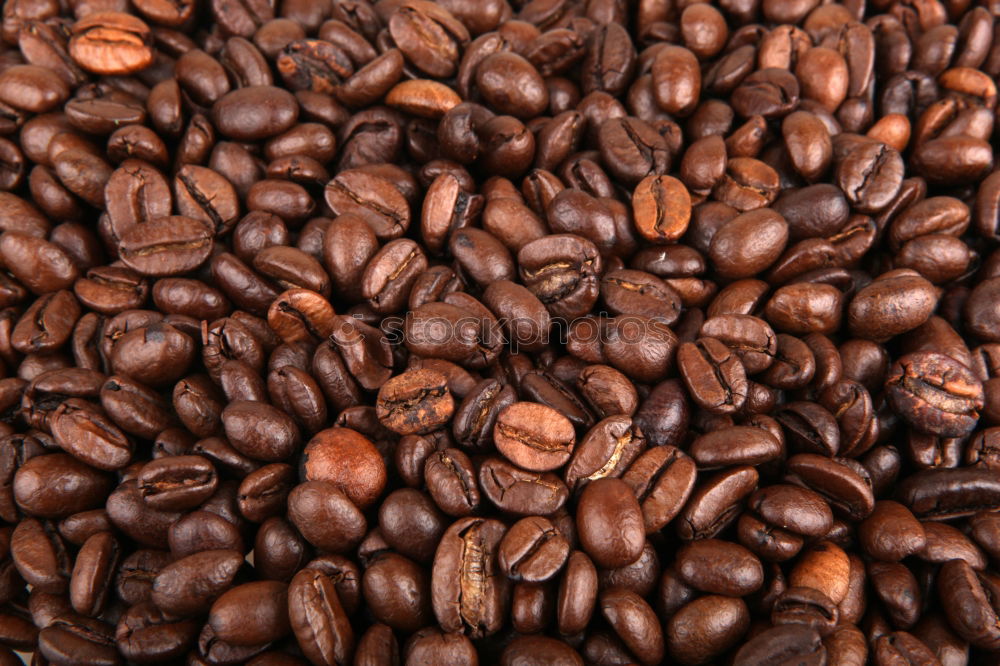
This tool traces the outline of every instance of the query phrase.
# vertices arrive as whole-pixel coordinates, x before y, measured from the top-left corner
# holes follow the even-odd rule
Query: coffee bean
[[[774,659],[799,658],[803,659],[824,658],[828,652],[817,632],[802,626],[792,624],[774,627],[759,634],[741,647],[736,655],[735,664],[744,665]]]
[[[581,496],[577,513],[577,528],[583,548],[601,567],[617,567],[626,565],[638,559],[642,551],[645,531],[642,524],[642,512],[630,487],[621,480],[610,478],[597,480],[585,486]]]
[[[143,69],[152,63],[154,55],[151,45],[152,35],[147,25],[138,18],[125,13],[108,11],[92,13],[73,24],[69,52],[74,61],[84,69],[98,74],[128,74]]]
[[[212,117],[221,133],[233,139],[245,141],[252,141],[275,136],[289,129],[295,122],[299,113],[299,105],[289,91],[270,86],[250,86],[231,91],[218,100],[212,107]]]
[[[553,409],[536,403],[518,402],[505,407],[498,415],[494,431],[494,442],[501,453],[518,466],[531,471],[543,472],[561,467],[569,458],[576,443],[573,427],[567,419]]]
[[[214,602],[209,613],[209,624],[220,639],[236,645],[257,645],[279,639],[290,632],[288,617],[288,585],[278,581],[258,581],[235,587],[225,593]]]
[[[588,482],[607,477],[621,477],[637,457],[642,453],[646,446],[646,441],[640,429],[634,425],[631,419],[624,415],[610,417],[599,422],[584,437],[576,448],[572,457],[566,467],[565,476],[568,485],[574,490],[581,487]]]
[[[500,568],[511,580],[537,583],[550,579],[561,569],[569,554],[570,544],[552,523],[543,517],[537,516],[525,518],[512,525],[500,542],[497,555]]]
[[[669,243],[681,237],[688,228],[691,212],[691,203],[690,196],[685,185],[673,177],[661,175],[657,176],[649,175],[636,186],[633,202],[633,212],[638,230],[646,240],[655,243]]]
[[[660,529],[676,516],[695,487],[695,465],[692,459],[670,446],[662,446],[649,449],[638,458],[626,471],[622,478],[632,489],[640,505],[647,534]]]
[[[996,609],[989,600],[987,589],[980,578],[967,563],[961,560],[953,560],[944,564],[939,575],[938,582],[942,602],[948,612],[955,613],[953,627],[960,636],[974,645],[987,649],[994,649],[1000,638],[996,633],[992,617],[996,615]]]
[[[923,431],[944,436],[958,436],[966,434],[975,424],[978,412],[984,404],[982,385],[964,366],[946,355],[930,352],[917,352],[901,358],[894,364],[886,381],[887,395],[904,418],[915,427]]]
[[[495,520],[467,517],[452,524],[444,534],[436,552],[432,572],[432,602],[438,622],[444,629],[468,634],[477,638],[490,635],[499,631],[506,608],[508,584],[506,577],[497,574],[498,547],[507,528]]]
[[[379,418],[383,425],[400,434],[415,434],[429,432],[444,424],[451,416],[454,410],[454,401],[448,389],[445,376],[434,370],[411,370],[388,381],[380,388],[377,405]]]
[[[426,460],[423,473],[428,490],[435,503],[444,513],[458,517],[470,515],[479,507],[480,495],[474,482],[475,470],[472,462],[465,453],[457,449],[445,449],[430,454]]]
[[[708,660],[732,647],[741,639],[749,626],[750,618],[746,605],[741,599],[716,595],[705,595],[683,606],[668,622],[664,631],[667,648],[674,659],[690,663],[699,663]]]
[[[678,367],[694,401],[704,408],[714,413],[725,414],[736,412],[743,406],[747,395],[746,373],[738,357],[721,342],[712,338],[703,338],[693,343],[683,343],[678,350]]]
[[[317,433],[308,443],[303,453],[302,470],[307,481],[327,481],[338,485],[359,508],[367,508],[381,495],[386,483],[386,473],[385,464],[378,450],[373,443],[356,431],[348,428],[331,428]]]
[[[564,482],[554,473],[541,473],[525,471],[501,458],[493,457],[484,460],[479,469],[479,482],[487,498],[495,505],[503,510],[516,515],[531,515],[536,512],[545,515],[550,515],[560,509],[568,499],[569,491]]]

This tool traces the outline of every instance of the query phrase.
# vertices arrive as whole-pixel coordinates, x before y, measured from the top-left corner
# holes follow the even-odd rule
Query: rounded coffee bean
[[[498,562],[501,570],[512,580],[536,583],[548,580],[557,574],[569,556],[570,544],[558,529],[548,520],[540,516],[533,516],[518,521],[507,531],[500,543],[498,550]]]
[[[536,403],[518,402],[505,407],[498,415],[494,431],[494,441],[499,451],[513,463],[526,470],[541,472],[557,469],[567,462],[575,446],[575,433],[572,425],[567,418],[550,407]]]
[[[598,565],[607,568],[616,568],[632,563],[641,555],[645,539],[645,531],[641,509],[630,487],[622,480],[611,478],[603,478],[590,483],[584,487],[577,508],[576,527],[582,546]]]
[[[691,197],[685,185],[674,177],[663,175],[649,175],[636,186],[632,201],[633,213],[637,230],[649,242],[666,244],[675,241],[683,236],[688,227],[691,216]]]
[[[738,598],[715,595],[704,595],[685,605],[667,621],[664,631],[667,649],[672,657],[681,663],[694,664],[704,663],[734,646],[743,637],[750,625],[750,615],[746,604]]]
[[[139,489],[144,501],[149,505],[157,509],[182,510],[197,507],[215,492],[218,482],[216,470],[210,462],[200,456],[173,456],[153,461],[144,466],[138,477]]]
[[[387,481],[387,472],[383,458],[373,443],[357,431],[347,428],[334,427],[317,433],[307,444],[303,452],[302,469],[306,481],[326,481],[337,485],[362,510],[372,505],[383,492]]]
[[[406,372],[391,379],[380,387],[376,405],[379,419],[387,428],[401,435],[426,433],[434,430],[446,423],[454,411],[454,401],[448,388],[446,377],[440,373],[427,369],[415,369]]]
[[[634,592],[620,588],[613,588],[602,592],[599,602],[602,614],[631,652],[637,656],[642,664],[656,664],[661,663],[665,652],[663,635],[659,621],[651,606],[640,596]]]
[[[219,99],[212,107],[212,117],[216,126],[222,134],[238,141],[254,141],[278,135],[291,128],[298,118],[299,106],[294,96],[286,90],[270,86],[249,86],[231,91]]]
[[[258,645],[276,640],[291,632],[288,617],[288,585],[278,581],[257,581],[235,587],[225,593],[214,602],[209,612],[209,624],[220,639],[235,645]]]
[[[934,352],[916,352],[899,358],[891,368],[885,384],[888,397],[894,407],[906,421],[919,430],[941,436],[950,437],[963,436],[972,430],[975,426],[979,411],[984,405],[983,386],[970,370],[950,357]]]
[[[298,427],[287,414],[270,405],[249,401],[236,401],[231,403],[223,410],[221,417],[228,441],[240,452],[254,459],[270,462],[283,460],[293,453],[301,444],[301,435]]]

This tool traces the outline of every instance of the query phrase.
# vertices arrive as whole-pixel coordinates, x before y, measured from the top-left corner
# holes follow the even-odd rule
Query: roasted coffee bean
[[[154,54],[151,45],[152,35],[147,25],[138,18],[125,13],[108,11],[92,13],[75,23],[72,28],[72,36],[69,43],[69,54],[77,64],[89,71],[101,74],[129,74],[145,68],[153,62]]]
[[[818,632],[800,625],[788,624],[770,628],[745,643],[737,652],[734,663],[740,666],[766,662],[785,663],[791,660],[803,660],[803,663],[821,663],[828,653],[828,649],[824,645]]]
[[[75,512],[96,508],[113,486],[110,477],[83,463],[75,457],[61,453],[51,453],[44,455],[36,455],[20,462],[8,483],[12,485],[13,499],[21,510],[33,516],[50,519],[64,518]],[[8,441],[2,454],[11,458],[23,456],[24,449],[19,453],[14,452],[15,442]]]
[[[119,649],[127,659],[143,660],[160,656],[164,658],[179,658],[187,647],[195,642],[199,627],[195,620],[178,620],[166,615],[151,603],[145,602],[129,608],[119,621],[115,634]]]
[[[343,552],[355,548],[365,534],[366,520],[360,511],[340,489],[330,482],[322,481],[309,481],[296,486],[291,492],[288,499],[288,517],[307,540],[315,546],[334,552]]]
[[[531,471],[543,472],[561,467],[569,458],[576,443],[574,429],[568,419],[549,407],[535,403],[519,402],[508,406],[499,413],[494,428],[494,441],[499,451],[518,466]]]
[[[383,425],[401,435],[427,433],[445,424],[450,418],[454,410],[454,401],[448,388],[445,376],[433,370],[415,369],[402,374],[388,381],[380,388],[377,403],[378,416]]]
[[[677,523],[678,535],[687,540],[713,537],[735,520],[745,500],[754,491],[760,476],[752,466],[737,466],[709,477],[701,486],[689,491],[690,495],[679,515],[681,522]]]
[[[221,417],[228,441],[240,452],[254,459],[275,462],[288,457],[302,443],[299,429],[292,419],[284,412],[270,405],[247,401],[236,401],[229,404],[223,411]]]
[[[492,457],[484,460],[479,469],[479,482],[482,487],[483,493],[495,506],[515,515],[530,515],[534,514],[551,515],[563,507],[569,497],[569,491],[565,483],[555,474],[549,473],[530,472],[519,468],[502,458]]]
[[[169,216],[154,219],[128,229],[121,237],[118,250],[122,260],[128,267],[143,275],[156,276],[166,276],[182,274],[198,267],[208,258],[212,250],[212,230],[202,221],[182,216]]]
[[[908,477],[900,483],[897,494],[901,502],[918,518],[943,520],[952,518],[972,515],[979,510],[989,508],[997,504],[995,481],[989,470],[978,468],[962,468],[954,469],[940,468],[920,471]]]
[[[219,480],[212,464],[200,456],[176,456],[158,459],[144,466],[138,477],[139,489],[144,501],[154,508],[173,510],[189,509],[199,506],[215,492]]]
[[[381,454],[372,442],[355,430],[336,427],[319,432],[308,442],[303,452],[302,469],[305,479],[327,481],[338,485],[358,507],[367,508],[381,495],[386,483],[386,469]],[[286,478],[282,469],[281,478]]]
[[[747,506],[767,522],[777,527],[805,536],[820,536],[826,533],[832,525],[833,519],[830,508],[820,495],[814,492],[797,486],[787,485],[775,485],[758,490],[749,497]]]
[[[574,490],[588,482],[607,477],[620,477],[643,451],[646,446],[646,441],[640,429],[626,415],[609,417],[596,424],[580,442],[566,467],[565,476],[567,484]]]
[[[687,663],[702,663],[736,645],[749,628],[750,615],[746,605],[741,599],[716,595],[705,595],[686,604],[667,622],[664,632],[668,651],[674,659]]]
[[[253,141],[278,135],[292,127],[297,119],[299,112],[299,106],[294,96],[286,90],[270,86],[250,86],[230,91],[212,105],[212,117],[219,131],[226,136],[239,141]]]
[[[775,600],[772,610],[772,623],[776,625],[796,624],[801,625],[814,629],[824,636],[830,634],[835,628],[839,616],[837,606],[822,592],[810,587],[790,587]]]
[[[634,414],[638,406],[638,394],[627,378],[622,373],[607,365],[591,365],[583,369],[578,376],[576,381],[577,389],[599,417],[604,417],[620,414],[630,416]]]
[[[609,568],[624,566],[638,559],[642,551],[645,530],[643,526],[642,511],[630,487],[620,479],[604,478],[592,482],[585,486],[579,502],[576,525],[584,550],[601,566]]]
[[[70,663],[74,662],[115,664],[121,661],[115,646],[115,631],[113,626],[100,620],[89,618],[70,612],[59,616],[47,627],[39,632],[38,649],[41,655],[52,663]]]
[[[438,622],[444,629],[468,634],[475,638],[491,635],[500,629],[506,609],[509,583],[497,570],[498,548],[506,529],[502,524],[494,520],[469,517],[461,519],[449,527],[442,537],[435,556],[432,572],[432,602]]]
[[[952,626],[961,637],[978,647],[991,650],[995,649],[1000,638],[996,631],[996,624],[992,618],[996,616],[997,609],[991,600],[995,582],[987,582],[979,575],[964,560],[951,560],[943,565],[937,581],[941,601],[946,611],[953,614]]]
[[[131,461],[133,444],[122,432],[95,408],[84,401],[73,398],[62,403],[51,416],[50,425],[54,439],[66,451],[81,460],[99,469],[108,470],[116,470],[124,467]]]
[[[579,236],[568,234],[558,234],[533,241],[522,247],[517,256],[517,261],[521,278],[525,285],[548,309],[553,316],[571,319],[587,313],[596,301],[599,293],[598,277],[602,266],[600,255],[592,242]]]
[[[485,449],[491,442],[497,417],[502,410],[516,401],[517,397],[513,387],[503,384],[497,380],[491,379],[480,382],[465,397],[456,409],[453,424],[453,433],[456,441],[463,446],[474,450]]]
[[[690,542],[677,553],[676,571],[681,580],[697,589],[711,593],[733,596],[744,596],[757,590],[763,584],[763,569],[758,559],[750,552],[737,544],[711,539]]]
[[[218,638],[235,645],[257,645],[279,639],[291,631],[288,618],[288,585],[278,581],[257,581],[232,588],[217,599],[213,604],[209,613],[209,625]]]
[[[740,359],[721,342],[712,338],[701,338],[695,342],[682,344],[677,351],[678,368],[693,400],[706,410],[718,414],[731,414],[741,409],[746,399],[748,389],[745,370]]]
[[[20,521],[9,538],[9,554],[18,572],[23,580],[41,591],[56,594],[61,594],[67,592],[71,573],[71,561],[63,541],[52,523],[39,521],[34,518]]]
[[[539,516],[523,518],[513,525],[505,534],[499,545],[497,555],[499,567],[511,580],[537,583],[547,581],[559,572],[569,555],[570,545],[564,535],[548,520]]]
[[[240,484],[238,494],[239,512],[247,519],[253,522],[261,522],[282,512],[293,484],[294,470],[288,465],[281,463],[276,463],[259,468],[247,475]]]
[[[882,341],[890,337],[911,330],[924,323],[931,314],[936,304],[936,296],[932,285],[919,275],[902,273],[891,276],[882,276],[856,294],[848,307],[848,322],[856,336]]]
[[[893,365],[886,380],[887,396],[903,418],[914,427],[925,432],[942,436],[961,436],[967,434],[975,425],[979,410],[985,405],[982,385],[967,368],[950,357],[934,352],[916,352],[902,357]]]
[[[690,453],[701,469],[708,469],[733,465],[754,465],[773,460],[781,455],[782,441],[777,437],[762,428],[750,426],[734,426],[713,431],[700,436],[691,443]]]
[[[77,555],[70,581],[70,598],[73,609],[82,615],[93,617],[100,614],[106,603],[109,589],[120,557],[121,546],[110,532],[98,532],[85,541]]]
[[[475,483],[475,469],[469,457],[459,449],[445,449],[430,454],[426,460],[423,472],[428,491],[438,507],[446,514],[458,517],[472,514],[479,507],[480,495]]]
[[[691,216],[691,199],[687,189],[683,183],[675,178],[664,175],[649,175],[636,186],[633,201],[633,213],[637,229],[646,240],[655,243],[670,243],[683,236],[688,227]]]

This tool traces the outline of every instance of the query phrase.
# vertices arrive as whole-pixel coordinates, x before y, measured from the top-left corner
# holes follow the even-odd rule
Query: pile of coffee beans
[[[1000,44],[998,0],[184,0],[5,0],[0,33],[0,663],[75,666],[142,664],[286,666],[727,664],[733,666],[995,664],[1000,657],[1000,170],[994,172]]]

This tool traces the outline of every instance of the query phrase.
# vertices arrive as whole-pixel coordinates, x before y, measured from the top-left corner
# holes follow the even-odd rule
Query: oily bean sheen
[[[1000,31],[998,3],[966,0],[280,0],[6,0],[0,13],[0,576],[0,665],[348,666],[485,664],[980,665],[1000,662],[1000,179],[995,170]]]
[[[641,511],[635,497],[628,485],[620,480],[606,477],[588,484],[581,495],[577,515],[577,531],[583,548],[599,565],[609,568],[624,566],[633,562],[640,557],[644,540],[644,531]]]

